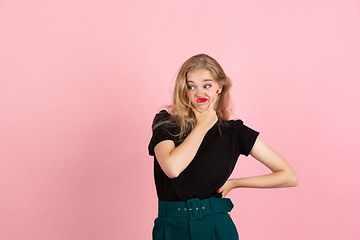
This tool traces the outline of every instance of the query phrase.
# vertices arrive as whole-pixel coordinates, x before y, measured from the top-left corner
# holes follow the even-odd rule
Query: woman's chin
[[[201,113],[207,110],[208,106],[208,104],[204,105],[201,105],[196,107],[196,110]]]

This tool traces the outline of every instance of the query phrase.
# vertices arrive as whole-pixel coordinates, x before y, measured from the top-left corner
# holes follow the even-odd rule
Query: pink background
[[[232,97],[236,107],[235,116],[242,119],[249,126],[261,132],[261,137],[289,161],[299,174],[300,184],[297,188],[269,190],[239,189],[229,193],[235,204],[232,216],[243,240],[275,239],[359,239],[360,199],[359,175],[360,163],[359,143],[360,63],[360,1],[351,0],[257,1],[168,1],[164,0],[106,1],[65,0],[61,1],[4,1],[0,1],[0,240],[150,239],[157,203],[152,170],[153,162],[147,151],[153,117],[163,104],[169,104],[176,71],[187,58],[195,54],[204,52],[216,58],[233,81]],[[268,173],[265,167],[250,158],[241,157],[233,175],[237,177]]]

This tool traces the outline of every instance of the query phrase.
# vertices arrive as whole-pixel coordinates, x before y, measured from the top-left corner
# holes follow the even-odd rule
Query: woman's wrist
[[[241,178],[237,178],[239,179],[230,179],[231,188],[233,189],[238,188],[242,187],[241,186]]]
[[[210,129],[207,125],[206,127],[206,124],[196,124],[193,130],[194,132],[195,128],[197,132],[198,131],[204,134],[208,133],[206,132]]]

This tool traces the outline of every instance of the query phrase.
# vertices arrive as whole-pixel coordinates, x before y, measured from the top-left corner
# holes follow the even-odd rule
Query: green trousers
[[[196,199],[191,199],[185,202],[175,202],[159,201],[159,214],[155,221],[153,231],[153,240],[238,240],[239,238],[236,228],[228,213],[233,207],[231,200],[227,198],[210,198],[202,200]]]

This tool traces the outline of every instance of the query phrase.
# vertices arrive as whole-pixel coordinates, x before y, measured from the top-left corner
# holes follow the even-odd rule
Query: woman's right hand
[[[192,109],[195,115],[196,119],[196,127],[200,127],[205,129],[208,130],[218,121],[218,117],[214,108],[215,102],[216,104],[216,100],[215,98],[205,111],[201,112],[200,112],[195,108],[193,107]]]

